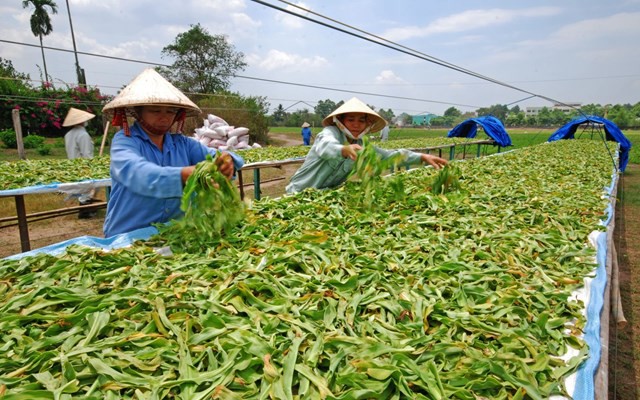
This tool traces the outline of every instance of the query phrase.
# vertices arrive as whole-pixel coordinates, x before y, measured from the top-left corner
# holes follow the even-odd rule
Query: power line
[[[233,74],[226,74],[230,76],[243,79],[301,87],[311,88],[337,92],[366,95],[378,97],[389,98],[430,103],[447,105],[474,108],[479,108],[480,106],[433,100],[407,97],[386,95],[377,93],[366,92],[341,89],[317,85],[313,85],[286,81],[262,78]],[[148,61],[125,58],[92,53],[80,51],[76,51],[79,54],[92,57],[104,58],[119,61],[123,61],[144,64],[154,66],[171,67],[171,65]],[[0,42],[39,48],[41,46],[32,44],[0,39]],[[73,53],[73,50],[59,48],[47,46],[42,46],[45,49],[64,52]],[[197,93],[201,95],[215,95],[206,93]]]
[[[364,34],[371,37],[362,36],[358,34],[329,24],[297,13],[261,0],[250,0],[256,3],[263,5],[294,16],[361,39],[429,62],[484,80],[518,91],[575,109],[579,112],[582,112],[575,107],[558,100],[539,94],[532,92],[464,68],[429,55],[407,47],[373,34],[307,9],[284,0],[277,0],[283,3],[335,23]],[[377,38],[377,40],[372,39],[370,37]]]

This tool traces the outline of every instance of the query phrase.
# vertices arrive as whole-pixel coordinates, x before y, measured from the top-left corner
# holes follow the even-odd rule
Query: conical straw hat
[[[63,127],[74,126],[90,120],[96,116],[91,113],[71,107],[69,110],[64,120],[62,125]]]
[[[386,121],[379,115],[359,99],[355,97],[353,97],[326,117],[324,119],[322,123],[325,126],[334,125],[333,118],[335,116],[347,113],[363,113],[368,114],[369,118],[373,123],[370,132],[375,132],[381,130],[386,125]]]
[[[181,108],[185,110],[188,116],[197,116],[201,111],[198,106],[194,103],[178,89],[152,68],[146,69],[135,78],[110,102],[104,106],[103,111],[108,115],[113,114],[114,110],[122,108],[130,112],[133,107],[147,105],[170,106]]]
[[[304,122],[301,127],[303,128],[312,126],[307,122]]]

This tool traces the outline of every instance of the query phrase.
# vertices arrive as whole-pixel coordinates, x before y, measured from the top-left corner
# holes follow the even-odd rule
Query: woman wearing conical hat
[[[65,148],[68,159],[85,158],[93,158],[94,154],[94,146],[93,141],[86,128],[89,121],[95,117],[95,114],[86,111],[71,107],[68,112],[63,122],[62,127],[72,127],[64,136]],[[95,189],[91,188],[77,192],[78,200],[80,205],[88,205],[95,201],[93,198],[95,194]],[[97,213],[95,210],[85,209],[81,209],[78,214],[78,218],[83,219],[95,217]]]
[[[114,137],[110,149],[112,186],[104,226],[105,237],[151,226],[155,223],[162,223],[182,216],[180,206],[184,183],[193,172],[197,163],[206,159],[207,154],[215,155],[217,149],[209,148],[196,141],[181,134],[172,134],[170,129],[175,123],[180,133],[186,117],[199,115],[201,109],[153,69],[146,69],[102,109],[105,114],[112,116],[112,124],[123,127]],[[219,171],[230,179],[245,162],[240,156],[230,152],[224,152],[222,157],[217,157]],[[135,122],[129,127],[127,116],[135,118]]]
[[[289,193],[294,193],[310,187],[318,189],[334,188],[345,182],[354,166],[358,151],[362,149],[363,138],[367,133],[380,131],[387,123],[384,119],[360,100],[354,97],[326,117],[323,121],[324,129],[317,135],[314,143],[307,155],[303,164],[292,177],[285,190]],[[388,150],[375,147],[376,152],[385,159],[402,154],[407,164],[427,163],[435,168],[440,168],[448,162],[440,157],[427,154],[418,153],[402,149],[398,150]]]
[[[72,127],[64,136],[66,154],[69,159],[82,158],[92,158],[94,154],[94,148],[92,139],[86,129],[87,123],[96,116],[95,114],[75,108],[71,107],[68,112],[62,125],[64,127]]]

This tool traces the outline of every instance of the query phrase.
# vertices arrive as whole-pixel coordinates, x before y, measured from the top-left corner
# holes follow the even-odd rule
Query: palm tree
[[[45,81],[48,81],[48,74],[47,70],[43,44],[43,36],[49,35],[53,30],[49,14],[46,9],[46,7],[50,7],[52,15],[57,13],[57,4],[52,0],[23,0],[22,4],[24,8],[29,8],[32,4],[35,9],[30,19],[31,30],[34,35],[39,37],[44,67]]]

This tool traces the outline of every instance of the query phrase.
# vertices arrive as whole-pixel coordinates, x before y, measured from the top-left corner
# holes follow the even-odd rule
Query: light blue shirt
[[[113,182],[103,229],[106,237],[150,226],[154,223],[162,223],[183,216],[180,206],[183,190],[181,171],[183,167],[194,165],[204,160],[207,154],[215,155],[216,149],[206,147],[197,141],[180,134],[165,134],[162,151],[152,142],[136,121],[131,128],[128,138],[121,129],[112,140],[110,173]],[[244,164],[244,159],[229,151],[233,159],[235,170],[240,169]]]
[[[335,126],[327,126],[317,136],[315,141],[308,153],[303,164],[292,177],[286,188],[287,193],[295,193],[310,187],[318,189],[334,188],[345,182],[356,162],[341,155],[342,148],[347,141],[346,135]],[[388,150],[374,147],[377,152],[384,160],[401,153],[405,159],[405,163],[414,164],[421,162],[421,154],[404,149],[394,150]],[[362,145],[361,137],[356,143]]]

